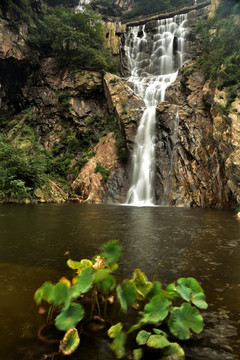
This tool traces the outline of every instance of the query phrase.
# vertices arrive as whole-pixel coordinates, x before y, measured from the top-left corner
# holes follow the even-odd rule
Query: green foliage
[[[134,349],[133,352],[133,359],[136,360],[140,360],[142,358],[143,354],[143,353],[142,349],[138,348],[140,349]]]
[[[214,19],[202,20],[196,25],[196,32],[201,36],[204,52],[200,59],[199,63],[205,73],[207,78],[211,78],[215,83],[219,89],[227,88],[228,94],[228,101],[227,108],[228,108],[240,89],[240,39],[239,35],[240,31],[240,22],[236,18],[240,13],[240,4],[238,0],[223,0],[218,8]]]
[[[151,299],[149,303],[145,305],[144,311],[142,315],[142,320],[140,320],[144,323],[149,323],[156,324],[166,318],[169,312],[169,307],[170,303],[167,299],[163,299],[161,295],[156,295]]]
[[[196,279],[190,277],[188,278],[181,278],[177,280],[178,287],[177,285],[176,290],[183,299],[189,302],[191,302],[199,308],[202,309],[206,309],[208,306],[205,300],[205,296],[202,288],[196,280]]]
[[[59,330],[67,331],[60,345],[60,351],[66,354],[74,351],[79,344],[80,340],[75,328],[80,321],[83,327],[85,322],[92,321],[97,318],[103,323],[111,341],[110,346],[118,359],[124,357],[126,353],[127,336],[131,333],[136,332],[136,344],[131,339],[131,344],[138,347],[131,351],[134,360],[140,360],[148,349],[159,352],[160,359],[166,360],[170,357],[175,360],[184,358],[184,351],[178,343],[169,341],[168,332],[181,340],[189,339],[193,333],[200,333],[203,329],[203,319],[195,305],[204,310],[207,306],[203,290],[199,283],[192,277],[179,279],[174,283],[168,284],[164,290],[159,281],[149,281],[144,273],[136,268],[131,279],[124,279],[118,285],[113,273],[118,267],[118,262],[122,253],[122,246],[115,240],[108,242],[102,246],[103,252],[96,256],[94,260],[84,259],[77,261],[70,259],[66,263],[71,269],[76,270],[77,274],[71,281],[63,277],[56,285],[46,281],[35,293],[34,298],[38,306],[44,301],[50,304],[50,310],[54,306],[57,310],[55,320],[55,325]],[[127,330],[119,320],[120,312],[117,317],[117,308],[124,313],[128,312],[131,306],[138,310],[138,321]],[[106,326],[106,320],[116,321],[110,328]],[[108,303],[111,299],[112,306],[108,310]]]
[[[150,336],[147,341],[147,346],[150,347],[157,349],[162,349],[170,345],[169,341],[167,340],[165,336],[161,335],[150,335]]]
[[[135,285],[131,281],[127,280],[123,280],[122,284],[117,287],[117,295],[120,302],[121,308],[124,312],[127,312],[128,306],[129,305],[131,305],[136,302],[137,298],[137,293]]]
[[[117,240],[112,240],[103,245],[101,249],[103,250],[103,253],[101,253],[101,256],[105,258],[108,265],[113,264],[118,262],[122,255],[122,247],[118,242]]]
[[[40,186],[44,181],[44,177],[47,166],[47,159],[37,144],[29,144],[25,146],[21,146],[21,142],[15,144],[8,138],[4,135],[0,135],[0,189],[1,195],[5,198],[11,197],[20,199],[25,198],[32,197],[34,189]],[[32,133],[31,128],[25,127],[25,131],[28,130],[30,138],[32,139]]]
[[[74,293],[74,297],[76,296],[75,293],[76,291],[79,295],[78,296],[87,292],[91,287],[93,282],[92,269],[89,267],[84,268],[77,277],[77,279],[76,283],[72,286],[71,291],[71,296],[72,298]]]
[[[12,29],[18,32],[19,28],[18,20],[22,21],[21,20],[28,23],[29,25],[32,21],[32,19],[36,17],[36,15],[33,10],[33,8],[31,5],[30,1],[26,0],[1,0],[0,7],[1,10],[2,8],[3,14],[5,14],[10,11],[15,14],[14,15],[15,19],[11,21],[10,25],[11,29]]]
[[[134,272],[133,277],[133,282],[136,288],[137,294],[138,299],[141,300],[146,298],[148,293],[152,290],[154,284],[147,280],[146,275],[138,269],[137,268]]]
[[[70,303],[72,304],[67,308],[62,310],[60,314],[56,317],[55,322],[56,327],[60,330],[65,331],[66,331],[76,326],[78,322],[79,322],[83,319],[84,315],[84,310],[81,304],[74,303]]]
[[[194,307],[187,303],[183,303],[180,308],[175,306],[172,310],[168,323],[170,331],[178,338],[184,340],[191,338],[191,330],[196,333],[200,333],[203,329],[203,319],[198,310]]]
[[[96,167],[94,172],[97,173],[97,172],[101,173],[102,176],[105,181],[107,181],[108,178],[110,174],[110,170],[104,167],[99,163],[97,163]]]
[[[113,339],[113,341],[110,346],[116,355],[117,358],[120,359],[125,355],[125,349],[124,347],[126,339],[126,335],[124,331],[122,329],[123,327],[121,323],[117,323],[117,324],[111,327],[108,331],[108,336]]]
[[[142,330],[137,334],[136,339],[136,341],[138,345],[145,345],[147,342],[151,334],[152,333],[144,330]]]
[[[184,68],[183,73],[184,76],[188,76],[192,74],[194,71],[194,67],[190,66],[192,67],[188,67]]]
[[[120,130],[115,128],[114,130],[115,140],[116,140],[115,143],[117,149],[117,153],[121,162],[124,163],[125,163],[128,161],[129,155],[126,146],[126,141],[123,134]]]
[[[162,355],[164,355],[159,359],[161,360],[165,360],[174,359],[178,360],[180,359],[184,359],[185,357],[184,351],[178,343],[170,343],[169,346],[165,347],[162,351]]]
[[[84,69],[105,70],[114,71],[115,64],[109,51],[104,44],[104,35],[101,20],[89,7],[84,13],[77,13],[70,9],[60,7],[48,12],[43,16],[42,20],[39,20],[37,26],[32,28],[29,36],[27,40],[30,47],[35,50],[43,56],[51,56],[55,57],[60,67],[67,67],[75,70],[80,68]]]

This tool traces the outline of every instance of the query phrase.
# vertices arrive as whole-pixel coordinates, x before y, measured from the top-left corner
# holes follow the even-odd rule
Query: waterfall
[[[183,14],[170,18],[156,21],[156,26],[149,29],[148,25],[129,27],[126,39],[125,51],[128,58],[129,69],[131,74],[129,80],[133,84],[135,93],[142,97],[146,105],[146,109],[143,115],[138,128],[135,140],[135,144],[132,157],[132,167],[133,171],[131,185],[127,195],[126,203],[138,206],[143,206],[154,205],[155,201],[154,190],[155,162],[155,130],[156,118],[155,114],[157,104],[165,100],[165,92],[167,87],[176,79],[179,69],[187,59],[185,40],[187,32],[187,15]]]
[[[79,0],[79,4],[77,6],[75,10],[78,12],[82,12],[83,10],[83,5],[85,4],[89,4],[91,0]]]

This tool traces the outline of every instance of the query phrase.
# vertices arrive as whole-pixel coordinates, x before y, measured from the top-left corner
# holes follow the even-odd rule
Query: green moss
[[[185,67],[187,68],[183,70],[183,75],[188,77],[189,76],[194,72],[195,68],[192,66],[190,67]]]
[[[94,172],[97,173],[97,172],[101,173],[102,176],[105,181],[107,181],[110,174],[110,170],[104,167],[99,163],[97,163],[96,167]]]

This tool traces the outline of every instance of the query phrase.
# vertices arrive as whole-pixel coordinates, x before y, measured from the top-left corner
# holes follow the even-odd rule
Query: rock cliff
[[[216,90],[210,81],[205,81],[203,74],[199,69],[196,62],[192,62],[182,69],[180,76],[167,90],[167,102],[159,104],[157,110],[157,160],[156,181],[155,185],[158,204],[178,206],[223,207],[232,207],[239,202],[239,177],[240,173],[239,160],[239,126],[238,121],[239,97],[232,103],[228,117],[222,113],[222,105],[226,96],[225,92]]]

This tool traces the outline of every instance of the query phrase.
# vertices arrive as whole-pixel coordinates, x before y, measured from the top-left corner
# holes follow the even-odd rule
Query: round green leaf
[[[179,297],[179,293],[177,292],[176,285],[175,283],[169,283],[171,284],[167,285],[166,290],[169,294],[169,295],[171,298],[178,297]]]
[[[102,250],[105,252],[100,255],[105,258],[108,265],[110,264],[117,263],[120,258],[122,254],[122,247],[117,240],[113,240],[108,242],[102,246]]]
[[[184,359],[185,355],[184,351],[181,346],[177,343],[170,343],[168,347],[164,348],[162,351],[163,357],[160,358],[160,360],[169,360],[169,357],[174,360],[176,359],[176,360],[180,359]]]
[[[192,291],[191,289],[182,284],[176,287],[177,291],[181,297],[185,300],[189,302],[191,297]]]
[[[117,263],[111,263],[113,264],[109,264],[108,268],[111,272],[116,271],[119,267]]]
[[[49,303],[52,303],[54,299],[54,289],[55,285],[50,282],[45,282],[42,286],[42,298]]]
[[[34,299],[37,305],[40,305],[42,300],[42,288],[39,288],[34,294]]]
[[[55,322],[56,327],[60,330],[66,331],[70,329],[71,328],[76,326],[78,322],[82,320],[84,316],[84,311],[83,307],[79,304],[75,303],[73,303],[68,307],[70,308],[62,310],[60,314],[56,317]]]
[[[66,305],[64,306],[68,306],[70,301],[69,290],[68,286],[64,283],[62,282],[58,282],[55,286],[53,290],[53,302],[54,306],[60,306],[64,304]]]
[[[92,261],[87,259],[83,259],[80,261],[75,261],[71,259],[68,259],[67,264],[69,268],[76,270],[80,270],[80,271],[88,267],[89,268],[91,268],[93,264],[92,265]]]
[[[208,307],[208,305],[206,301],[205,300],[206,298],[204,294],[202,293],[196,293],[198,294],[193,294],[190,300],[191,300],[192,303],[196,306],[201,309],[207,309]]]
[[[174,308],[170,316],[168,323],[169,328],[173,335],[174,335],[180,339],[185,340],[191,337],[191,330],[196,333],[200,333],[203,329],[203,319],[198,310],[194,307],[193,307],[188,303],[183,303],[180,308],[176,307]]]
[[[120,301],[121,306],[122,310],[126,312],[127,310],[128,305],[131,305],[136,301],[137,297],[137,293],[135,285],[130,281],[128,280],[124,280],[122,284],[117,287],[117,295]]]
[[[136,269],[133,275],[133,282],[135,285],[137,291],[138,299],[141,300],[145,299],[150,290],[152,289],[153,285],[149,280],[148,282],[146,275],[138,269]]]
[[[196,279],[192,277],[187,277],[189,278],[179,278],[177,281],[178,284],[180,285],[184,285],[190,289],[194,292],[196,293],[203,292],[203,290],[202,288]]]
[[[93,282],[93,278],[92,273],[94,272],[90,269],[92,268],[86,268],[81,271],[81,272],[77,277],[77,282],[72,286],[70,292],[72,300],[73,299],[77,298],[81,294],[86,293],[91,287]]]
[[[63,339],[60,343],[59,350],[61,352],[65,355],[69,355],[73,353],[76,349],[78,346],[80,342],[80,340],[77,329],[75,328],[70,328],[65,334]]]
[[[142,358],[143,354],[143,352],[141,348],[137,349],[134,349],[133,352],[133,359],[136,360],[140,360]]]
[[[115,354],[118,359],[122,358],[125,354],[125,347],[124,347],[126,339],[126,335],[124,331],[122,329],[122,325],[121,323],[117,323],[117,324],[113,326],[108,330],[108,334],[110,338],[113,338],[113,342],[110,345]]]
[[[208,306],[205,300],[206,299],[202,288],[195,278],[190,277],[188,278],[181,278],[177,280],[178,285],[176,288],[176,290],[183,299],[189,302],[191,302],[198,307],[202,309],[206,309]]]
[[[151,333],[144,330],[142,330],[137,334],[136,341],[138,344],[139,345],[145,345],[147,343],[149,336],[150,338]]]
[[[146,295],[147,299],[149,299],[149,300],[153,297],[157,295],[160,295],[161,294],[163,290],[161,288],[161,283],[158,281],[156,281],[152,283],[152,286],[150,290]]]
[[[169,341],[167,340],[165,336],[159,335],[151,335],[148,340],[147,342],[147,346],[157,349],[162,349],[167,346],[169,345]]]
[[[118,324],[117,322],[117,324],[110,327],[108,331],[108,335],[110,338],[114,338],[121,332],[123,327],[122,325],[123,324],[119,322]]]
[[[96,283],[104,280],[108,277],[109,273],[109,270],[107,269],[100,269],[96,271],[95,270],[93,277],[94,275],[94,280]]]
[[[168,308],[170,303],[167,299],[163,299],[160,295],[156,295],[151,299],[149,303],[145,305],[144,310],[142,314],[143,317],[141,321],[144,323],[157,323],[160,321],[164,320],[167,316],[169,312]]]
[[[115,288],[116,284],[116,281],[114,277],[113,277],[110,273],[107,278],[97,283],[98,290],[101,292],[107,292],[111,291]]]
[[[155,328],[153,328],[153,332],[157,335],[161,335],[167,338],[167,333],[166,333],[163,331],[159,329]]]

